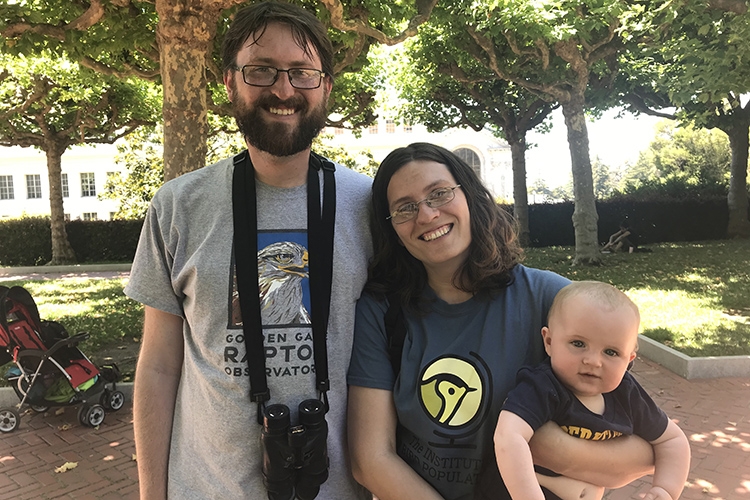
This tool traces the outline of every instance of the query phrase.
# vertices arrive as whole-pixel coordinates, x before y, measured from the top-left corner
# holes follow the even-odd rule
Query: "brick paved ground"
[[[113,500],[138,498],[136,464],[133,460],[132,406],[128,403],[118,413],[109,413],[98,430],[77,425],[75,409],[69,408],[61,415],[25,414],[21,426],[15,433],[0,435],[0,499],[84,499]],[[693,456],[689,481],[682,498],[688,500],[750,500],[750,379],[722,379],[687,381],[648,361],[638,360],[634,369],[636,376],[657,401],[687,434],[691,441]],[[607,494],[607,500],[637,499],[642,497],[650,482],[646,479]],[[78,462],[78,468],[56,474],[53,470],[66,462]],[[64,431],[66,424],[73,426]]]
[[[37,414],[30,410],[21,416],[21,426],[13,433],[0,435],[0,499],[62,499],[103,500],[138,499],[137,468],[133,460],[134,450],[132,422],[132,406],[128,402],[120,411],[108,413],[98,429],[83,426],[77,423],[77,407],[67,407],[62,415],[55,415],[55,408],[44,414]],[[79,465],[74,469],[59,473],[54,470],[67,462],[75,462]]]
[[[721,499],[726,500],[750,499],[750,378],[727,378],[688,381],[647,360],[638,360],[634,370],[637,378],[657,402],[683,430],[690,440],[692,453],[691,470],[686,487],[681,498],[687,500]],[[647,480],[637,482],[608,494],[607,500],[641,498],[651,483]]]

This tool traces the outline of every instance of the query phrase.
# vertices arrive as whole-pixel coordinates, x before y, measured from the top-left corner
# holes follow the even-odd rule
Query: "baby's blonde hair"
[[[639,323],[640,317],[639,310],[635,303],[624,293],[612,285],[603,282],[595,281],[575,281],[561,289],[556,296],[550,309],[548,316],[548,325],[554,315],[558,313],[565,301],[575,296],[583,296],[595,302],[607,310],[612,311],[625,306],[630,307],[635,314]]]

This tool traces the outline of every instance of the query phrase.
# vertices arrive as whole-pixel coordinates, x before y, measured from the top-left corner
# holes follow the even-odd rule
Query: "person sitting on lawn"
[[[535,471],[528,444],[537,429],[552,420],[569,434],[587,440],[604,440],[635,434],[650,442],[654,448],[655,468],[652,485],[644,500],[676,500],[683,490],[690,466],[690,446],[685,434],[656,404],[627,370],[636,355],[640,318],[637,306],[622,292],[605,282],[581,281],[565,286],[556,296],[549,312],[548,325],[542,328],[544,346],[549,358],[535,367],[525,367],[519,370],[516,387],[509,393],[498,419],[494,439],[498,469],[513,500],[545,499],[542,486],[564,500],[572,499],[599,500],[605,492],[603,488],[544,470]]]
[[[633,230],[630,226],[627,221],[622,221],[619,226],[619,230],[610,236],[609,241],[602,247],[601,251],[604,253],[613,253],[618,251],[623,248],[628,250],[629,253],[636,251],[637,245],[635,242],[635,234]]]

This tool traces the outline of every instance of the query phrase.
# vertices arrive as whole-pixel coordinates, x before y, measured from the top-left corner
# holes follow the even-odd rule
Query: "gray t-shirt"
[[[184,361],[175,410],[169,468],[169,497],[173,499],[266,499],[261,473],[260,426],[256,419],[257,405],[249,401],[249,380],[241,318],[236,292],[233,251],[232,180],[233,166],[231,158],[167,182],[152,200],[125,293],[137,301],[184,318]],[[279,189],[257,182],[259,287],[262,297],[267,379],[272,398],[267,404],[283,403],[290,407],[294,423],[299,402],[316,397],[311,328],[309,322],[309,289],[306,274],[307,214],[306,187]],[[330,428],[328,440],[331,473],[317,498],[334,500],[356,498],[357,488],[345,459],[346,372],[352,344],[355,305],[364,284],[371,247],[367,214],[371,180],[337,164],[336,173],[337,206],[336,211],[333,282],[327,345],[331,388],[329,392],[330,410],[326,418]]]
[[[357,306],[355,339],[348,379],[349,385],[392,390],[398,418],[397,453],[447,500],[471,500],[485,462],[492,452],[492,437],[502,403],[515,382],[515,376],[520,366],[538,363],[544,355],[541,329],[546,323],[548,311],[557,292],[570,282],[557,274],[517,265],[512,271],[513,283],[493,297],[476,296],[460,304],[449,304],[441,300],[427,287],[424,296],[433,301],[425,315],[404,310],[407,331],[398,379],[394,375],[388,355],[388,344],[384,321],[388,302],[364,293]]]

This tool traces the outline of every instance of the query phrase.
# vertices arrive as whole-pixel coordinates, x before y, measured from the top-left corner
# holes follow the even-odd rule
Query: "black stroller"
[[[80,333],[71,337],[61,323],[41,320],[34,300],[27,290],[21,287],[0,287],[0,366],[10,362],[14,363],[5,374],[5,378],[14,389],[20,401],[15,407],[0,408],[0,432],[6,433],[14,431],[20,423],[20,409],[27,403],[35,412],[45,412],[51,407],[80,405],[77,418],[84,425],[95,427],[103,422],[106,410],[118,410],[124,405],[124,394],[115,387],[120,378],[120,372],[115,363],[109,363],[98,368],[77,348],[78,344],[89,337],[89,333]]]

